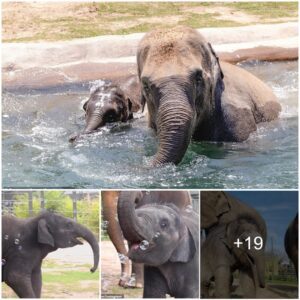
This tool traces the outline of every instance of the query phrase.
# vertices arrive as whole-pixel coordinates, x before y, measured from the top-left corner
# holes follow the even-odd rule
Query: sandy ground
[[[49,253],[45,260],[54,260],[63,263],[63,262],[68,263],[72,263],[77,264],[75,263],[86,264],[93,264],[93,253],[91,248],[89,244],[87,243],[82,244],[84,245],[79,245],[69,248],[59,249],[51,253]]]
[[[141,24],[157,24],[161,23],[161,17],[152,16],[136,17],[131,13],[125,13],[121,14],[109,12],[101,12],[101,16],[110,20],[102,24],[97,5],[90,3],[85,3],[59,2],[42,2],[4,2],[2,5],[2,13],[3,25],[2,36],[3,40],[16,39],[35,37],[40,41],[46,40],[40,33],[45,32],[49,29],[53,35],[65,34],[68,28],[60,25],[74,18],[78,23],[83,22],[90,21],[99,26],[105,26],[106,29],[111,32],[118,29],[123,29],[135,27]],[[200,15],[211,14],[216,20],[236,22],[241,25],[259,23],[261,20],[260,16],[249,14],[236,9],[219,5],[212,6],[190,7],[190,5],[182,3],[180,7],[181,11],[181,15],[171,15],[164,19],[164,25],[174,25],[183,20],[186,13],[192,13],[201,17]],[[295,21],[296,17],[278,17],[275,19],[264,19],[263,23],[272,22],[282,22]]]
[[[126,298],[131,298],[142,297],[142,289],[124,289],[118,286],[121,271],[120,262],[117,252],[113,245],[110,241],[102,241],[101,244],[101,292],[104,297],[106,293],[107,294],[122,294]]]

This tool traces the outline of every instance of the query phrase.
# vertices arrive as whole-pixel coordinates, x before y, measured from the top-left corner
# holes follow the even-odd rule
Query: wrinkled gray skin
[[[135,208],[135,195],[130,192],[122,192],[118,204],[118,215],[121,228],[126,239],[130,241],[131,245],[128,254],[129,258],[138,263],[144,263],[144,298],[165,298],[168,293],[171,297],[186,298],[199,298],[199,230],[198,215],[192,211],[181,210],[176,206],[172,204],[163,204],[151,203],[143,205],[139,208]],[[149,242],[149,246],[143,249],[143,241]]]
[[[21,219],[8,215],[2,216],[2,281],[12,288],[17,295],[21,298],[41,298],[42,276],[41,269],[43,260],[49,253],[61,248],[72,247],[83,243],[76,238],[82,238],[88,242],[93,250],[94,260],[94,264],[90,271],[95,272],[99,262],[99,245],[94,235],[90,230],[68,218],[49,212],[45,212],[33,218]]]
[[[139,44],[137,53],[138,75],[141,83],[142,105],[147,104],[149,115],[149,125],[157,134],[159,142],[158,150],[154,157],[153,164],[154,166],[166,163],[180,163],[186,151],[191,139],[200,141],[204,140],[211,141],[229,141],[240,142],[246,140],[251,132],[255,131],[258,123],[272,120],[277,118],[281,109],[280,105],[270,88],[257,78],[248,72],[238,67],[223,62],[219,63],[218,59],[210,44],[195,30],[184,26],[180,26],[170,29],[155,30],[145,35]]]
[[[265,264],[264,247],[260,250],[255,250],[253,243],[249,251],[246,242],[238,248],[234,243],[238,238],[242,242],[250,236],[252,242],[255,237],[262,237],[257,226],[247,219],[239,219],[227,225],[222,224],[215,226],[208,231],[206,239],[201,248],[201,292],[203,298],[210,298],[209,287],[212,281],[215,281],[214,297],[219,298],[230,298],[233,276],[233,272],[239,270],[239,282],[244,298],[256,298],[259,288],[264,287],[264,268]]]
[[[285,245],[285,249],[288,256],[293,263],[296,272],[297,278],[298,276],[298,237],[299,233],[298,226],[298,214],[297,214],[289,226],[286,232],[284,241]]]
[[[239,270],[240,285],[246,298],[256,297],[257,290],[265,286],[265,259],[264,252],[266,240],[266,225],[263,219],[257,211],[240,201],[223,192],[201,192],[201,228],[206,230],[206,238],[201,249],[202,264],[201,269],[201,290],[205,298],[209,297],[208,291],[211,281],[215,280],[215,297],[220,298],[229,298],[232,281],[232,274],[235,270]],[[238,249],[234,243],[239,238],[243,240],[250,236],[252,242],[255,237],[261,237],[264,241],[262,250],[255,250],[252,244],[249,251],[244,245]]]
[[[131,101],[120,88],[114,85],[106,84],[106,85],[96,88],[91,94],[88,100],[84,105],[83,108],[85,112],[86,125],[82,133],[72,135],[69,139],[70,143],[74,141],[84,134],[89,134],[102,127],[108,123],[117,122],[126,122],[133,118],[132,107],[132,103]]]
[[[125,255],[127,254],[127,250],[125,246],[124,239],[120,226],[116,218],[117,208],[117,204],[119,199],[120,193],[113,191],[104,191],[102,194],[102,200],[103,220],[108,221],[107,232],[118,253]],[[167,203],[172,203],[181,209],[185,209],[189,205],[191,205],[191,199],[189,193],[184,191],[154,191],[150,192],[142,191],[133,191],[129,193],[135,200],[135,208],[141,207],[143,205],[151,203],[158,203],[162,204]],[[131,273],[130,268],[129,260],[121,262],[121,276],[118,284],[123,287],[143,287],[143,265],[133,262]],[[135,283],[133,286],[133,277],[135,279]]]

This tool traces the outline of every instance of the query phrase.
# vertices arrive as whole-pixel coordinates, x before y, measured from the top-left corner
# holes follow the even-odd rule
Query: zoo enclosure
[[[21,218],[33,217],[46,210],[59,213],[76,221],[84,225],[94,232],[98,237],[99,233],[99,196],[100,192],[96,191],[83,192],[81,191],[2,191],[2,214],[11,214]]]

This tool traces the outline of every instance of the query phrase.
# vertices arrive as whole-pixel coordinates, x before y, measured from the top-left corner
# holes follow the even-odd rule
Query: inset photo
[[[200,197],[201,201],[201,298],[291,298],[298,298],[298,192],[290,191],[201,191]]]
[[[64,191],[60,190],[44,191],[27,191],[23,190],[13,191],[2,191],[2,282],[2,298],[90,298],[99,299],[99,205],[100,191]]]
[[[175,191],[102,191],[102,225],[101,248],[101,298],[117,297],[134,298],[164,298],[168,296],[178,298],[199,298],[199,239],[200,235],[199,218],[199,192]]]

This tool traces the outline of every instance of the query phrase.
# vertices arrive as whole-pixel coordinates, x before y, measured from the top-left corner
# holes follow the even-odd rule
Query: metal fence
[[[88,192],[80,191],[59,191],[54,190],[50,191],[2,191],[2,214],[11,214],[22,218],[33,217],[46,210],[59,213],[76,221],[86,226],[98,235],[99,231],[99,206],[100,192],[92,191]]]

